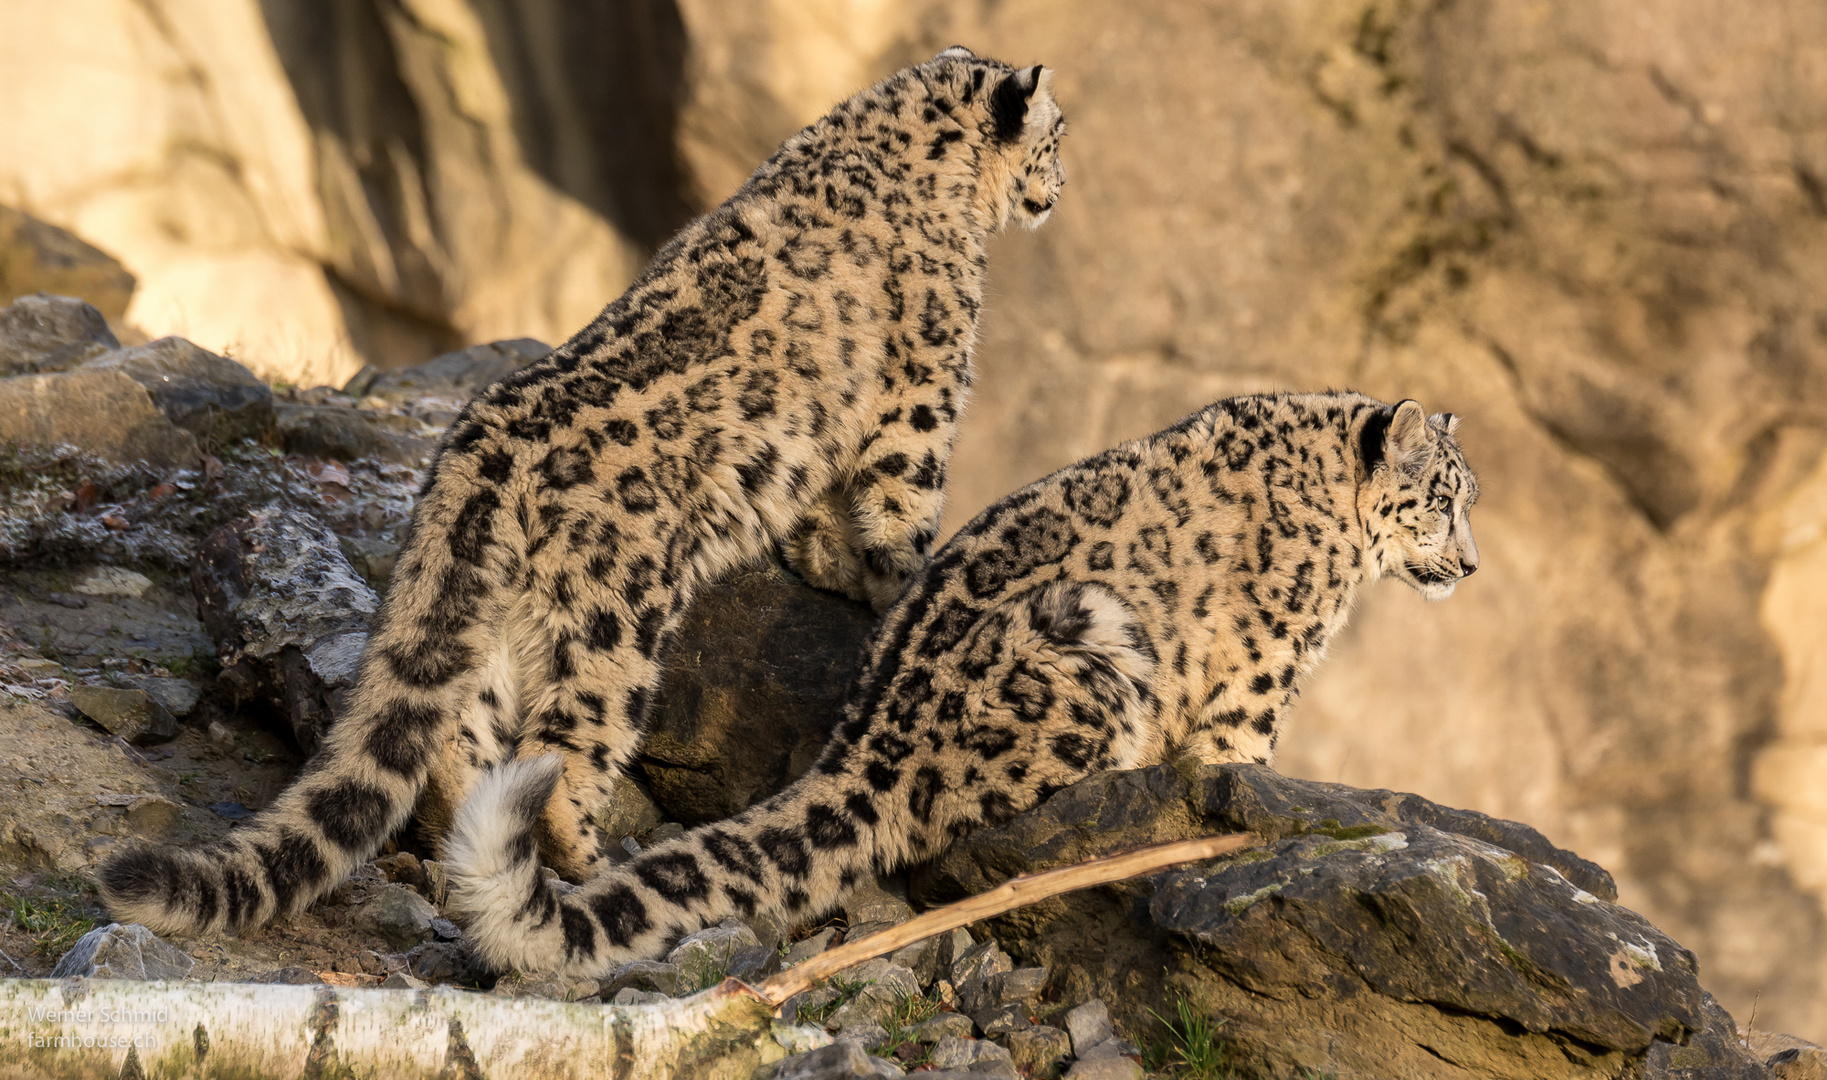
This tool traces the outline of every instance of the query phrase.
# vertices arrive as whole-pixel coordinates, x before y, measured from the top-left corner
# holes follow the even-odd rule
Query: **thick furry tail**
[[[514,507],[497,496],[498,482],[477,482],[475,457],[440,452],[437,480],[415,509],[413,533],[363,654],[356,685],[317,755],[278,800],[220,844],[197,850],[142,849],[109,858],[97,874],[104,899],[117,918],[140,922],[162,933],[238,932],[299,911],[342,880],[406,822],[435,770],[448,761],[460,723],[477,708],[512,711],[520,672],[508,606],[524,590],[508,590],[525,546]]]
[[[498,969],[555,970],[562,965],[551,957],[564,955],[566,937],[575,933],[557,921],[558,894],[542,876],[534,830],[563,770],[563,756],[555,755],[518,760],[492,770],[473,790],[459,811],[443,850],[449,879],[449,904],[453,911],[466,917],[466,937],[473,952]]]
[[[118,921],[143,923],[160,934],[234,933],[301,910],[375,852],[408,818],[423,781],[376,773],[370,765],[364,777],[340,768],[332,754],[291,788],[252,824],[219,844],[201,849],[147,848],[131,850],[108,859],[97,874],[102,897]]]
[[[812,775],[744,813],[648,850],[629,862],[603,872],[582,888],[562,895],[541,873],[533,830],[563,763],[556,755],[510,763],[479,784],[458,816],[447,851],[451,907],[464,918],[471,951],[494,968],[584,975],[603,974],[625,962],[652,957],[681,935],[731,916],[752,916],[762,911],[792,916],[809,915],[813,899],[833,901],[868,872],[876,859],[873,844],[824,801],[834,778]]]

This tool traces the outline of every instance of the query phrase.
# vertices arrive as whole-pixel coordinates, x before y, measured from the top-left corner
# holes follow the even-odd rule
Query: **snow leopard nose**
[[[1464,521],[1462,516],[1455,528],[1458,551],[1458,561],[1462,578],[1471,576],[1478,568],[1480,562],[1477,545]]]

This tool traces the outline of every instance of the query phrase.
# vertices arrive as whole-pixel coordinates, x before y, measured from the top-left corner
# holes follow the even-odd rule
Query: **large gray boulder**
[[[1345,1028],[1375,1028],[1420,1003],[1444,1017],[1477,1017],[1466,1042],[1489,1043],[1505,1025],[1536,1036],[1634,1054],[1646,1051],[1655,1039],[1680,1043],[1705,1026],[1694,956],[1628,909],[1603,902],[1550,868],[1484,842],[1418,824],[1340,841],[1324,833],[1288,838],[1269,847],[1270,858],[1175,870],[1159,883],[1147,909],[1151,923],[1193,944],[1188,955],[1202,968],[1200,985],[1223,986],[1227,1033],[1243,1028],[1266,1034],[1268,1025],[1288,1015],[1288,1000],[1312,995],[1338,1004],[1350,999],[1357,1015]],[[1262,997],[1276,1005],[1248,1007]]]
[[[169,469],[196,465],[200,451],[194,435],[177,427],[156,407],[145,388],[120,371],[77,371],[0,377],[0,440],[37,445],[68,444],[115,463],[142,462]]]
[[[0,310],[0,374],[64,371],[90,358],[121,347],[101,312],[82,300],[73,297],[40,293],[20,297]]]
[[[1097,775],[1058,793],[1034,811],[962,839],[915,880],[915,896],[932,902],[990,887],[1008,878],[1159,840],[1248,829],[1265,844],[1214,862],[1045,901],[991,921],[996,938],[1020,961],[1048,965],[1061,1001],[1103,999],[1125,1032],[1156,1034],[1178,995],[1221,1024],[1232,1065],[1269,1078],[1318,1074],[1421,1077],[1753,1076],[1761,1066],[1731,1039],[1730,1019],[1702,992],[1693,954],[1615,899],[1610,875],[1524,827],[1405,795],[1290,779],[1258,766],[1181,765]]]
[[[273,395],[269,387],[241,363],[199,347],[184,338],[174,336],[99,356],[82,363],[85,371],[120,371],[147,389],[155,405],[176,425],[192,433],[200,442],[219,445],[262,436],[274,421]]]

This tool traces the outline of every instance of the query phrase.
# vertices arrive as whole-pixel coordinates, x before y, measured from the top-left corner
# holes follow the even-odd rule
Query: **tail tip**
[[[165,898],[173,867],[170,855],[156,848],[140,847],[116,854],[108,858],[97,871],[97,882],[103,898],[113,907],[159,901]]]
[[[492,778],[498,786],[497,790],[517,819],[525,821],[535,820],[541,815],[556,788],[564,766],[564,756],[554,753],[535,758],[516,760],[498,768]]]
[[[446,844],[446,863],[457,876],[467,877],[471,872],[487,874],[506,869],[534,855],[533,829],[555,791],[564,763],[563,755],[551,754],[536,758],[519,759],[495,767],[476,784],[458,812]]]

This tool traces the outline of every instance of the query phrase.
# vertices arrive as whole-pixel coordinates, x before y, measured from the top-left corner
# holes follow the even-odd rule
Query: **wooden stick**
[[[928,938],[1066,892],[1149,874],[1178,863],[1211,858],[1262,843],[1252,834],[1232,834],[1157,844],[1095,859],[1041,873],[1017,877],[981,894],[941,907],[855,942],[847,942],[789,970],[770,977],[753,988],[764,1002],[775,1007],[846,968]]]

